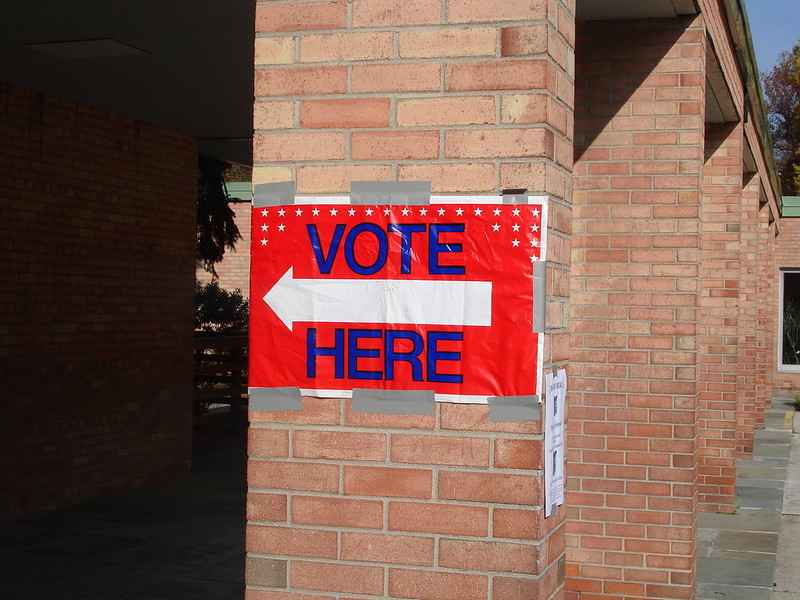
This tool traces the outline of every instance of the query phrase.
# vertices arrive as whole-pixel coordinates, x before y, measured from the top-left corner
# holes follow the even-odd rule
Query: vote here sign
[[[299,387],[304,394],[346,396],[352,388],[434,391],[438,401],[485,402],[488,397],[537,395],[541,370],[541,335],[534,331],[535,312],[543,313],[544,298],[534,298],[534,274],[537,262],[543,267],[546,219],[544,203],[505,205],[500,197],[434,197],[426,205],[351,205],[348,198],[296,198],[294,204],[252,209],[250,386],[272,388]]]

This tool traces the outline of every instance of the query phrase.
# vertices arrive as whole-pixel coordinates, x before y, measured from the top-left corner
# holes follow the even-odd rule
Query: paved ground
[[[193,474],[155,486],[0,525],[0,598],[4,600],[87,599],[110,600],[242,600],[244,596],[245,452],[243,437],[219,436],[202,444],[196,453]],[[766,429],[756,433],[755,458],[737,463],[738,511],[734,515],[700,514],[698,535],[698,600],[777,600],[800,600],[800,454],[800,433],[792,436],[789,398],[777,398],[768,414]]]
[[[796,505],[795,512],[800,513],[800,435],[792,433],[792,397],[775,396],[772,407],[767,413],[765,430],[757,431],[753,460],[738,460],[737,465],[737,510],[735,514],[700,513],[698,521],[698,579],[697,600],[787,600],[800,598],[796,563],[800,546],[800,527],[800,517],[782,514],[790,504]],[[784,497],[791,489],[798,498],[786,503]],[[790,469],[790,452],[793,448],[793,461]]]
[[[240,600],[244,597],[245,451],[242,435],[233,437],[222,433],[195,451],[195,466],[191,475],[151,487],[0,525],[0,599],[5,600],[70,600],[74,599],[129,600]]]

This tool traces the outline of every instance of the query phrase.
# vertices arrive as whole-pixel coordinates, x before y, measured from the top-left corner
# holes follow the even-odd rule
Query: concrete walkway
[[[698,578],[696,600],[735,600],[800,599],[799,567],[796,563],[800,549],[800,436],[792,433],[793,399],[788,396],[774,396],[772,408],[767,412],[765,429],[756,432],[754,459],[737,461],[737,512],[733,514],[700,513],[698,523]],[[793,459],[790,466],[790,452],[793,448]],[[793,514],[784,514],[793,509]]]
[[[5,600],[52,600],[71,599],[129,600],[240,600],[244,598],[245,498],[246,487],[244,435],[221,434],[195,450],[195,465],[191,474],[168,482],[16,521],[0,524],[0,599]]]

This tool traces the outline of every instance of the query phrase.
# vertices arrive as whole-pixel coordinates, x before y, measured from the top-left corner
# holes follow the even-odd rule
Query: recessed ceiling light
[[[76,40],[53,42],[30,43],[22,45],[30,49],[62,59],[76,59],[143,55],[148,53],[142,50],[110,38],[102,39]]]

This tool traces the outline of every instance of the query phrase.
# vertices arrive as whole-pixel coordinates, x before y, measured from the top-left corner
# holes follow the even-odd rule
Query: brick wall
[[[576,147],[571,328],[572,345],[568,487],[568,599],[691,598],[695,578],[696,488],[698,453],[698,351],[701,172],[704,158],[705,32],[701,17],[693,21],[665,20],[578,23],[576,47]]]
[[[294,179],[299,194],[346,193],[352,180],[431,180],[434,193],[499,194],[503,188],[522,188],[549,195],[546,365],[565,365],[569,357],[567,329],[571,204],[574,2],[449,0],[293,2],[258,2],[257,8],[254,184]],[[564,508],[546,520],[542,518],[541,422],[490,423],[486,405],[438,404],[435,417],[353,414],[346,400],[304,398],[300,413],[251,413],[249,474],[247,599],[252,600],[328,597],[459,599],[492,597],[496,600],[563,597]]]
[[[0,89],[0,171],[3,284],[0,294],[0,357],[3,367],[4,400],[0,436],[0,519],[47,509],[160,479],[187,470],[191,456],[192,282],[195,217],[196,149],[193,139],[96,110],[4,85]]]
[[[800,218],[783,218],[780,223],[780,231],[777,236],[773,234],[770,238],[771,258],[768,268],[770,284],[768,297],[769,301],[765,308],[768,334],[766,352],[766,360],[769,385],[768,389],[774,392],[793,394],[800,393],[800,373],[782,372],[778,371],[778,346],[780,333],[778,312],[780,300],[779,285],[779,272],[781,268],[794,269],[800,268]],[[774,232],[775,224],[769,229]]]

